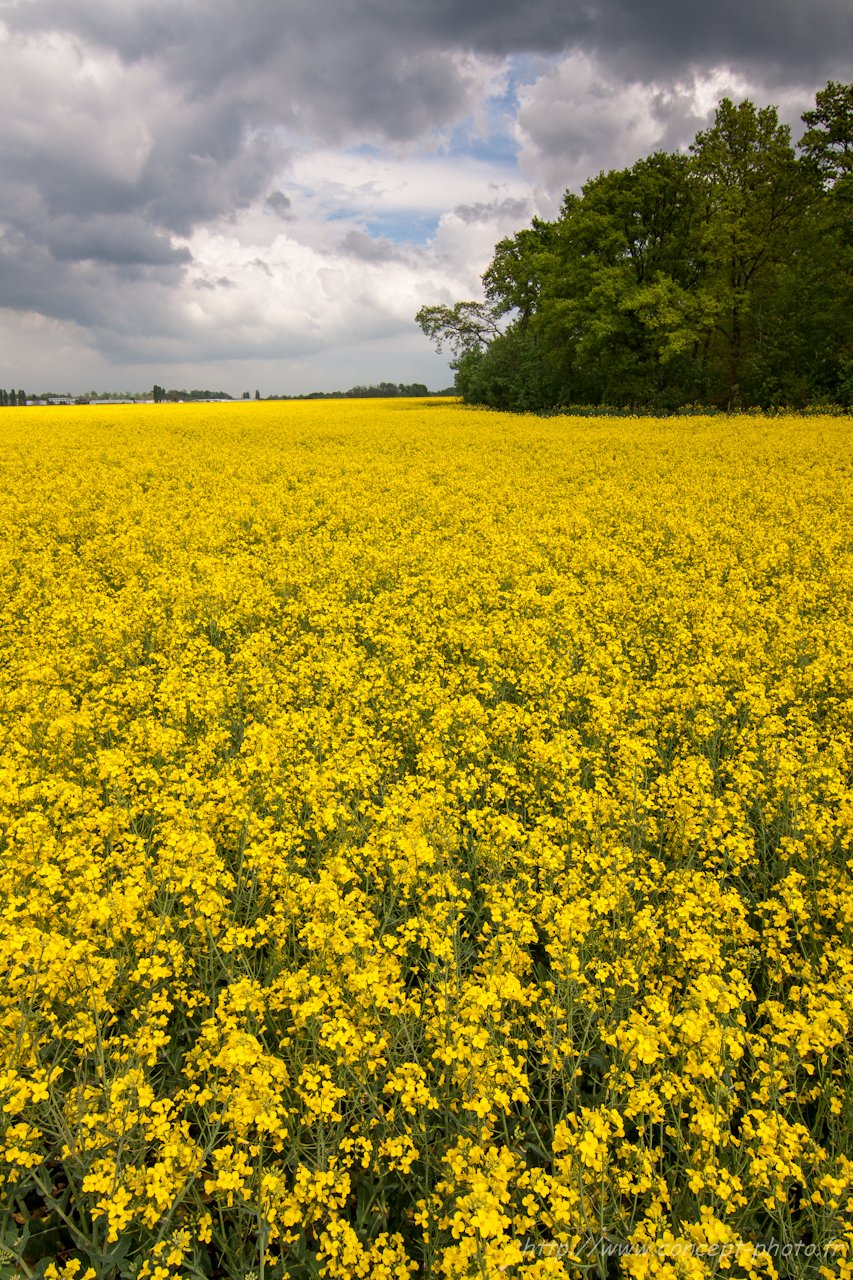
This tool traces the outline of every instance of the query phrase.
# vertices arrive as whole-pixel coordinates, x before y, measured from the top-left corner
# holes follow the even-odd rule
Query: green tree
[[[520,329],[525,329],[539,305],[544,281],[550,272],[552,260],[550,251],[554,240],[554,225],[534,217],[532,225],[499,242],[491,263],[483,277],[484,287],[493,318],[514,312]]]
[[[445,342],[453,352],[457,389],[465,399],[517,410],[589,403],[669,409],[697,401],[722,405],[799,405],[814,401],[853,401],[853,174],[853,87],[831,83],[817,97],[798,156],[774,108],[722,99],[711,127],[698,133],[688,155],[657,153],[621,170],[602,173],[566,197],[554,223],[538,221],[499,242],[483,278],[486,302],[422,307],[416,319],[440,351]]]
[[[831,81],[816,96],[815,109],[803,113],[802,119],[807,128],[799,143],[806,165],[812,169],[821,188],[821,199],[816,202],[816,216],[810,229],[807,258],[813,282],[811,307],[796,312],[798,318],[808,317],[814,329],[813,342],[817,392],[848,405],[853,401],[853,85]]]
[[[798,222],[803,218],[809,203],[809,182],[791,144],[789,127],[780,123],[775,107],[756,108],[749,99],[737,105],[725,97],[717,109],[714,126],[698,134],[692,146],[693,170],[698,180],[703,208],[703,225],[699,238],[700,261],[699,286],[708,297],[708,310],[716,315],[714,334],[722,347],[716,381],[718,397],[728,404],[740,403],[745,361],[750,358],[759,330],[757,308],[766,309],[768,293],[772,293],[773,275],[791,249]]]
[[[418,312],[415,319],[427,337],[434,342],[436,351],[440,353],[447,344],[456,360],[466,353],[480,350],[501,331],[498,321],[502,310],[487,303],[464,301],[450,307],[443,305],[424,306]]]
[[[831,189],[840,184],[848,189],[853,179],[853,85],[830,81],[825,88],[817,93],[815,108],[803,113],[802,120],[808,126],[799,143],[800,148],[807,160],[814,165],[825,186]]]
[[[627,404],[658,400],[665,386],[678,399],[687,357],[698,345],[708,317],[693,294],[697,272],[696,255],[691,242],[696,210],[689,163],[685,157],[657,153],[626,169],[601,174],[584,185],[580,196],[567,192],[549,243],[550,261],[539,259],[544,278],[534,324],[551,377],[557,399]]]

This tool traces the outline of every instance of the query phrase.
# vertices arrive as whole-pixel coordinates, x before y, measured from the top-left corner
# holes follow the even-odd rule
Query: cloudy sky
[[[828,79],[853,80],[853,8],[849,0],[608,0],[57,0],[0,0],[0,386],[39,390],[142,390],[153,385],[294,393],[389,379],[447,386],[452,376],[412,320],[420,305],[477,296],[495,241],[525,225],[534,214],[553,216],[563,192],[603,169],[628,164],[650,151],[687,145],[723,95],[776,104],[799,137],[799,116]]]

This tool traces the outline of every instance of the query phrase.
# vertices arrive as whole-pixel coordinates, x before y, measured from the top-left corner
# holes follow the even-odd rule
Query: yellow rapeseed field
[[[850,418],[519,418],[465,409],[447,400],[2,410],[0,440],[2,740],[0,744],[0,1277],[161,1280],[174,1277],[490,1280],[499,1277],[853,1276],[853,461]]]

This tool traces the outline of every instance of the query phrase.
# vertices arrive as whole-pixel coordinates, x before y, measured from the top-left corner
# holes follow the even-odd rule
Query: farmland
[[[187,1277],[491,1277],[853,1275],[853,1071],[853,471],[849,417],[518,418],[431,400],[4,410],[0,431],[1,618],[0,821],[0,1275],[84,1279]]]

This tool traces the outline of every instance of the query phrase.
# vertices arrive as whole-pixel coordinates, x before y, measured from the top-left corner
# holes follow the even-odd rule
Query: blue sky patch
[[[435,235],[439,219],[436,215],[419,214],[407,211],[389,211],[389,213],[375,216],[363,224],[367,233],[374,237],[383,237],[397,244],[409,244],[424,245]]]

